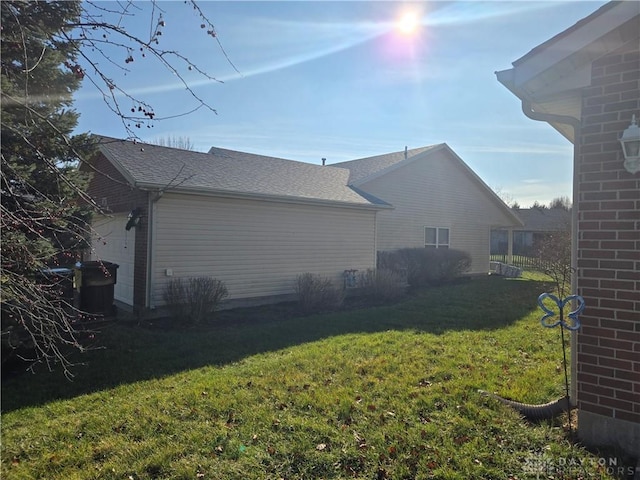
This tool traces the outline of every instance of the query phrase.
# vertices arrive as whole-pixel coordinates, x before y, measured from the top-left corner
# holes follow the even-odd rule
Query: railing
[[[523,269],[533,270],[544,271],[546,270],[545,265],[540,259],[534,257],[530,257],[519,255],[513,255],[511,261],[512,262],[508,262],[508,254],[491,254],[490,257],[490,261],[494,261],[503,263],[507,263],[510,265],[516,266]]]

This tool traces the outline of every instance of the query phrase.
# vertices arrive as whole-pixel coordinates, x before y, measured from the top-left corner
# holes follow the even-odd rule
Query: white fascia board
[[[640,2],[634,1],[622,1],[593,18],[586,23],[565,34],[560,34],[558,39],[549,43],[539,52],[533,52],[514,62],[515,71],[514,84],[522,85],[575,53],[584,49],[624,24],[634,17],[640,14]]]

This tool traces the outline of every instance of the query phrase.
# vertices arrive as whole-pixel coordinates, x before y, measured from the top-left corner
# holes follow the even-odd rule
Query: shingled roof
[[[563,208],[540,208],[534,207],[527,209],[517,209],[516,213],[524,223],[523,227],[516,228],[516,230],[540,232],[548,232],[559,231],[570,228],[571,220],[571,211]]]
[[[349,183],[356,184],[361,181],[391,168],[412,160],[412,158],[424,152],[444,146],[444,144],[439,144],[402,151],[385,154],[349,161],[332,164],[332,167],[348,168],[350,172]]]
[[[197,152],[100,136],[99,144],[100,150],[116,167],[131,184],[139,188],[214,194],[224,194],[283,199],[294,199],[313,202],[346,204],[361,207],[378,208],[388,205],[370,196],[363,196],[348,185],[349,171],[342,168],[315,165],[301,162],[217,148],[212,148],[209,153]]]

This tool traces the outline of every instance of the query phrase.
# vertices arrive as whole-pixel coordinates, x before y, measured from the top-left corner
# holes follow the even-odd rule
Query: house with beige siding
[[[92,162],[93,176],[88,191],[107,214],[94,218],[91,257],[119,264],[114,295],[116,300],[139,309],[154,309],[163,305],[163,290],[170,279],[180,277],[212,276],[227,284],[230,301],[245,302],[255,299],[278,299],[294,292],[296,275],[307,272],[319,274],[341,283],[344,270],[365,270],[376,266],[376,212],[392,208],[383,202],[362,195],[348,186],[349,171],[342,169],[218,149],[210,154],[104,138],[100,140],[99,153]],[[140,213],[140,222],[133,228],[125,229],[130,213],[135,210]]]
[[[334,164],[331,166],[349,169],[349,184],[358,191],[363,191],[393,205],[393,210],[379,211],[377,218],[377,247],[379,251],[409,247],[450,248],[467,252],[472,258],[471,274],[486,274],[489,270],[491,229],[514,228],[523,225],[518,217],[468,166],[446,143]]]
[[[323,275],[341,284],[346,270],[365,271],[376,266],[377,251],[407,247],[460,249],[469,253],[473,260],[471,273],[488,274],[490,229],[520,225],[518,218],[445,143],[327,166],[316,165],[218,148],[202,153],[102,137],[92,165],[94,173],[88,192],[108,213],[94,219],[91,258],[119,264],[114,299],[141,310],[163,307],[163,290],[173,277],[213,276],[227,284],[230,304],[284,300],[294,294],[296,276],[306,272]],[[126,229],[132,211],[141,217],[136,227]]]
[[[580,317],[581,327],[572,338],[572,399],[578,410],[578,435],[585,444],[615,447],[638,459],[640,440],[640,173],[629,165],[619,140],[632,123],[634,115],[640,119],[640,3],[634,1],[609,2],[592,14],[534,49],[513,63],[513,68],[497,73],[498,80],[521,100],[523,112],[531,119],[548,123],[573,144],[573,264],[576,272],[573,279],[573,292],[583,296],[586,307]],[[634,478],[640,475],[640,465]]]

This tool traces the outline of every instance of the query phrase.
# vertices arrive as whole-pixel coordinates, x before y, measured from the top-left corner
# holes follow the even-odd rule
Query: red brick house
[[[573,236],[574,240],[573,264],[576,269],[574,291],[585,299],[586,307],[581,317],[582,326],[573,339],[572,357],[572,397],[578,408],[578,435],[585,444],[618,447],[637,458],[640,454],[640,173],[627,170],[619,140],[623,132],[631,123],[633,114],[640,118],[640,1],[622,1],[609,3],[514,62],[512,69],[497,72],[498,80],[521,100],[524,114],[532,119],[548,123],[574,144]]]

